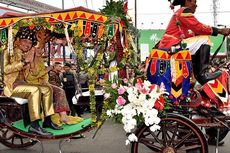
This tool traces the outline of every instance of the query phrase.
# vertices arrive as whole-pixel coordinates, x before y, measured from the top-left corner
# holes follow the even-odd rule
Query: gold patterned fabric
[[[5,82],[4,94],[7,96],[12,96],[17,97],[24,98],[29,100],[28,104],[29,108],[29,113],[31,121],[34,121],[38,119],[41,119],[41,106],[45,116],[49,116],[53,114],[54,114],[53,103],[52,95],[53,95],[52,89],[48,86],[42,86],[38,85],[28,84],[23,80],[24,68],[22,61],[23,54],[21,50],[18,48],[14,48],[14,52],[12,56],[11,57],[8,53],[6,49],[4,52],[4,84]]]
[[[34,67],[27,67],[29,68],[25,70],[25,79],[27,83],[32,84],[45,84],[43,83],[47,84],[48,82],[49,77],[44,64],[43,59],[41,56],[36,56],[36,58],[34,58],[33,62]]]
[[[34,56],[34,59],[32,63],[31,62],[31,67],[28,67],[25,72],[25,81],[30,84],[42,85],[43,84],[48,85],[52,88],[53,92],[54,108],[55,113],[64,112],[69,112],[70,110],[68,102],[66,98],[66,96],[65,91],[57,86],[48,83],[49,78],[48,73],[45,66],[42,56]]]
[[[41,107],[43,111],[45,117],[54,114],[52,95],[53,94],[52,89],[48,86],[33,85],[27,84],[23,84],[25,85],[19,85],[14,88],[12,95],[14,97],[18,97],[28,99],[29,102],[28,103],[30,120],[33,121],[40,119],[41,119]]]
[[[23,63],[21,62],[22,58],[22,51],[20,49],[16,48],[14,49],[14,53],[11,57],[8,53],[7,50],[4,50],[4,82],[6,86],[5,86],[4,90],[4,94],[7,96],[11,96],[11,95],[13,91],[13,85],[16,81],[18,79],[19,73],[23,68]]]

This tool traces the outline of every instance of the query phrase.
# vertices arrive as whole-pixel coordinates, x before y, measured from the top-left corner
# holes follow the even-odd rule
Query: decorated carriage
[[[120,63],[123,55],[123,48],[126,48],[128,44],[121,42],[121,37],[125,37],[126,42],[128,38],[123,24],[118,18],[110,21],[108,17],[98,12],[81,7],[71,9],[65,10],[58,12],[35,14],[15,14],[7,13],[0,19],[1,51],[1,94],[0,98],[1,118],[0,128],[1,134],[0,142],[7,147],[18,149],[32,146],[38,142],[41,142],[42,150],[43,151],[42,140],[60,140],[59,145],[60,153],[62,141],[76,136],[81,137],[81,134],[92,129],[100,123],[100,118],[97,116],[102,113],[103,95],[98,96],[94,94],[98,78],[98,74],[110,73],[117,71],[116,65]],[[63,130],[56,131],[51,129],[47,131],[52,133],[52,136],[47,136],[29,133],[26,121],[28,121],[28,100],[21,98],[5,96],[3,90],[5,85],[4,82],[4,62],[3,53],[13,54],[13,45],[14,39],[18,32],[19,31],[25,32],[30,30],[37,32],[41,30],[41,29],[54,34],[65,36],[65,42],[62,46],[58,46],[50,40],[46,42],[43,55],[44,60],[47,66],[56,62],[71,62],[76,64],[78,68],[77,72],[84,70],[89,73],[89,85],[88,89],[91,94],[84,98],[84,96],[79,98],[77,102],[78,105],[89,105],[89,100],[90,102],[91,112],[92,116],[77,124],[63,126]],[[116,61],[116,57],[118,58],[118,62],[115,62],[114,67],[109,67],[112,61]],[[107,65],[106,69],[102,69],[101,65]],[[115,56],[115,48],[117,51],[119,55]]]
[[[59,131],[51,130],[54,136],[42,136],[29,133],[22,119],[26,119],[27,104],[29,100],[10,97],[2,95],[0,98],[0,129],[1,135],[0,140],[3,145],[12,148],[24,148],[32,146],[36,143],[45,140],[61,140],[71,138],[91,129],[95,126],[101,125],[108,115],[113,116],[125,124],[124,128],[128,134],[128,142],[132,143],[131,151],[134,153],[152,152],[175,153],[191,152],[208,153],[208,143],[214,142],[218,146],[219,142],[226,136],[229,130],[228,121],[229,117],[225,114],[228,107],[228,82],[220,85],[218,79],[227,79],[228,71],[219,78],[213,82],[209,82],[205,88],[200,88],[191,82],[192,71],[191,56],[188,50],[184,50],[180,51],[175,54],[169,54],[165,51],[154,49],[150,52],[147,74],[148,80],[156,85],[151,85],[147,81],[143,83],[140,79],[130,78],[128,70],[136,64],[134,59],[135,53],[131,49],[135,50],[132,36],[129,34],[133,31],[127,28],[128,21],[123,18],[125,14],[122,9],[118,9],[116,16],[111,10],[116,7],[123,8],[123,2],[120,1],[115,4],[112,0],[102,11],[106,16],[100,13],[80,7],[59,12],[46,13],[42,14],[20,15],[16,17],[8,16],[0,19],[0,28],[1,54],[7,47],[13,49],[13,38],[21,27],[32,30],[38,31],[43,28],[51,32],[65,35],[66,41],[71,57],[64,59],[77,63],[78,71],[85,70],[89,73],[89,84],[87,97],[77,97],[77,104],[90,104],[91,111],[92,115],[90,119],[85,119],[78,124],[69,126],[69,125],[64,126],[64,130]],[[55,51],[51,49],[53,45],[51,41],[47,41],[46,52],[49,58],[47,65],[55,61]],[[105,93],[98,98],[96,94],[98,86],[105,88]],[[104,80],[113,80],[111,88],[107,90],[105,83],[101,78],[102,75]],[[1,86],[4,87],[4,67],[1,65]],[[137,86],[133,86],[128,82],[133,79],[137,84]],[[129,102],[128,102],[121,96],[123,93]],[[206,90],[212,90],[217,92],[210,92],[207,94]],[[199,128],[204,127],[205,133]],[[1,62],[3,63],[3,56],[1,56]],[[100,118],[96,115],[100,113]],[[103,108],[100,106],[103,102]],[[107,92],[110,96],[106,96]],[[9,48],[8,52],[11,53]],[[132,135],[133,131],[135,136]]]

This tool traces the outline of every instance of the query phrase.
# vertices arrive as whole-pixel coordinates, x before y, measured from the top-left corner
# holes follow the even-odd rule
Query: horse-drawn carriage
[[[227,134],[229,130],[228,123],[229,117],[226,115],[224,110],[228,108],[228,94],[227,83],[222,86],[212,82],[206,86],[209,88],[218,90],[221,98],[211,94],[217,99],[210,99],[203,88],[199,88],[190,82],[191,72],[191,57],[188,51],[181,51],[171,55],[159,50],[151,50],[148,72],[148,78],[150,81],[154,77],[159,77],[155,80],[167,79],[169,85],[165,88],[170,94],[167,99],[177,105],[171,105],[170,109],[160,115],[161,119],[160,125],[161,129],[153,133],[148,126],[139,127],[136,132],[138,138],[138,142],[133,142],[131,149],[133,153],[154,152],[172,153],[176,152],[181,153],[185,152],[189,153],[193,152],[208,153],[208,143],[214,142],[218,147],[218,144]],[[123,39],[127,40],[124,29],[119,19],[116,23],[110,24],[105,28],[103,24],[108,18],[99,13],[85,9],[81,7],[79,8],[45,14],[40,14],[17,17],[7,17],[0,19],[1,33],[1,51],[7,46],[11,44],[14,28],[25,26],[30,28],[43,27],[53,31],[66,34],[68,44],[71,50],[75,50],[78,64],[82,64],[84,57],[82,50],[83,48],[94,49],[94,55],[90,61],[85,63],[83,62],[84,68],[89,67],[88,71],[92,71],[92,77],[89,88],[91,95],[94,94],[95,75],[94,72],[99,67],[102,60],[107,60],[104,57],[104,48],[108,48],[108,50],[112,52],[109,56],[113,56],[114,48],[118,50],[118,62],[120,62],[123,52],[127,46],[127,42],[120,42],[123,33]],[[22,118],[26,116],[26,112],[28,100],[3,96],[0,96],[0,133],[0,142],[4,145],[11,148],[24,148],[32,146],[37,142],[41,142],[41,140],[52,140],[57,139],[61,140],[73,137],[91,129],[92,120],[95,120],[96,116],[92,116],[92,119],[85,119],[80,123],[72,126],[66,125],[63,130],[59,131],[51,130],[54,136],[41,136],[28,133],[28,129],[24,126]],[[176,78],[172,79],[170,63],[170,59],[174,59],[177,66]],[[74,48],[71,44],[68,31],[71,31],[74,39]],[[1,67],[1,79],[4,80],[4,67]],[[105,29],[107,30],[108,40],[103,37]],[[227,79],[228,73],[223,74],[221,79]],[[89,101],[95,101],[95,97],[90,96]],[[96,109],[92,106],[92,114]],[[1,63],[4,60],[1,55]],[[113,63],[114,58],[109,62]],[[120,75],[123,73],[120,70]],[[110,39],[115,37],[117,39]]]

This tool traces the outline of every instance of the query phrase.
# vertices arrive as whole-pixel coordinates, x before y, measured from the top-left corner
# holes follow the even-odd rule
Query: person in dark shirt
[[[65,91],[68,102],[70,107],[72,117],[73,116],[77,115],[76,114],[76,110],[73,104],[72,99],[76,92],[77,91],[79,91],[78,83],[76,73],[73,73],[71,70],[71,64],[67,63],[64,66],[64,71],[60,77],[61,79],[62,85],[63,83],[63,88]]]

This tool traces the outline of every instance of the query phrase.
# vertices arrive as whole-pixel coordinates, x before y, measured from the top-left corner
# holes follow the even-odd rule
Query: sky
[[[137,28],[140,29],[165,29],[173,13],[173,11],[169,8],[170,4],[167,0],[136,0],[137,8],[136,12],[137,14]],[[197,4],[198,6],[195,15],[199,21],[208,25],[213,26],[214,26],[213,9],[213,1],[216,1],[217,5],[217,11],[216,26],[219,24],[225,25],[229,27],[230,27],[230,8],[228,4],[230,0],[197,0]],[[64,1],[64,8],[66,9],[81,6],[97,11],[105,5],[106,0],[38,0],[37,1],[51,5],[57,7],[62,8],[62,2]],[[132,19],[133,23],[135,22],[134,14],[135,10],[134,4],[135,0],[128,0],[128,9],[129,9],[128,13],[129,15]]]
[[[169,4],[168,0],[136,0],[137,8],[137,28],[140,29],[162,29],[166,28],[167,24],[172,16],[173,12],[169,7],[170,4]],[[197,10],[195,14],[199,21],[208,25],[214,26],[213,11],[213,0],[197,0],[197,4],[198,4]],[[226,26],[230,25],[230,8],[228,4],[230,0],[214,0],[217,1],[217,20],[216,25],[221,24]],[[70,8],[79,6],[88,7],[89,9],[98,10],[104,5],[105,5],[105,0],[64,0],[64,8]],[[62,0],[36,0],[54,6],[61,8],[62,8]],[[134,4],[135,0],[128,0],[129,14],[133,21],[134,23]]]

